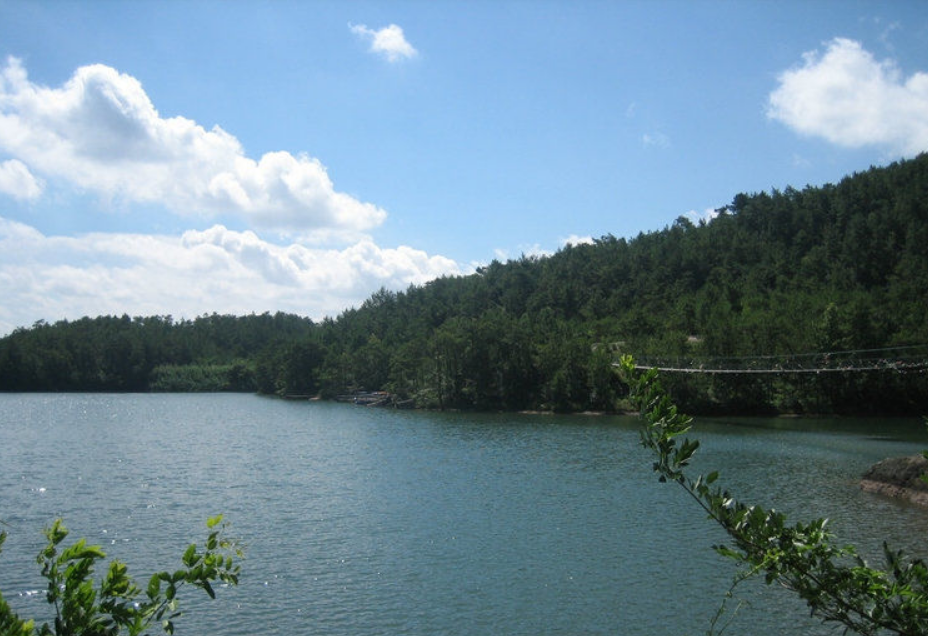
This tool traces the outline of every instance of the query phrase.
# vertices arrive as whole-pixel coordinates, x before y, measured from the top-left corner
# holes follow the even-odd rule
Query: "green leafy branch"
[[[908,636],[928,635],[928,568],[922,559],[907,561],[901,552],[893,552],[884,544],[887,569],[881,570],[869,567],[852,546],[834,546],[824,518],[789,526],[783,513],[738,501],[727,491],[717,486],[718,472],[691,477],[686,470],[699,446],[698,441],[684,437],[691,429],[693,419],[680,412],[660,383],[655,370],[643,372],[636,369],[631,356],[623,356],[620,362],[621,373],[631,392],[630,398],[644,421],[641,437],[642,445],[652,451],[656,458],[653,467],[661,482],[674,482],[683,488],[728,535],[732,545],[713,546],[717,552],[736,561],[747,575],[762,574],[767,584],[777,583],[794,592],[807,603],[812,615],[867,636],[887,632]]]
[[[46,599],[55,609],[54,625],[44,624],[37,631],[33,620],[26,621],[17,616],[0,597],[0,634],[14,636],[113,636],[124,633],[133,636],[144,634],[155,624],[159,624],[165,634],[174,634],[174,620],[183,614],[178,610],[177,593],[182,587],[189,585],[204,590],[211,598],[215,598],[214,584],[218,582],[237,586],[243,553],[237,542],[224,536],[225,525],[221,515],[207,520],[208,534],[204,550],[191,543],[182,556],[183,567],[173,572],[163,571],[152,575],[144,593],[128,575],[126,565],[118,560],[111,561],[102,579],[95,585],[93,575],[96,565],[107,556],[99,546],[88,545],[83,538],[66,547],[61,546],[69,532],[59,518],[45,532],[48,542],[36,559],[47,582]],[[0,533],[0,546],[6,537],[6,533]]]
[[[920,475],[920,479],[925,483],[928,484],[928,473]],[[928,461],[928,450],[922,451],[922,456]],[[925,417],[926,428],[928,428],[928,417]]]

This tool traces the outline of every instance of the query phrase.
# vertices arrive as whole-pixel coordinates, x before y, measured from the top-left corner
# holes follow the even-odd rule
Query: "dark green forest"
[[[567,246],[550,257],[524,257],[504,263],[495,261],[467,276],[442,278],[399,292],[379,290],[360,306],[319,322],[284,313],[241,316],[205,315],[192,320],[174,320],[169,316],[88,318],[22,327],[0,340],[0,391],[254,391],[270,394],[331,398],[364,390],[389,392],[395,401],[428,408],[577,411],[621,409],[625,393],[611,366],[619,353],[691,360],[719,357],[791,355],[928,344],[928,154],[913,159],[861,172],[824,186],[738,195],[710,221],[695,224],[683,216],[666,228],[625,239],[608,234],[589,244]],[[924,370],[905,373],[889,370],[820,374],[745,375],[668,375],[664,383],[686,411],[702,413],[923,413],[928,411],[928,375]]]

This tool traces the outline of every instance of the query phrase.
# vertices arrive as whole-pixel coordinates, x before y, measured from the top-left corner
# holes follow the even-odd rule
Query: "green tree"
[[[686,469],[700,445],[698,441],[680,437],[690,432],[692,419],[680,412],[661,385],[655,371],[638,372],[630,355],[621,359],[622,373],[631,390],[631,398],[644,420],[641,442],[655,457],[653,468],[661,482],[678,484],[727,534],[733,544],[716,546],[716,552],[737,562],[743,569],[736,582],[761,574],[768,584],[777,583],[794,592],[806,602],[812,614],[827,622],[839,623],[849,630],[868,636],[889,632],[906,636],[922,636],[928,632],[928,565],[922,559],[906,560],[903,555],[883,545],[888,568],[881,570],[869,567],[852,546],[836,546],[823,518],[790,526],[784,514],[741,502],[717,485],[718,472],[691,477]]]
[[[315,395],[319,389],[319,370],[323,363],[325,356],[325,351],[321,344],[314,341],[303,341],[292,344],[282,357],[278,390],[284,395]]]
[[[488,409],[556,408],[566,410],[599,407],[609,392],[590,368],[592,343],[622,342],[625,350],[653,357],[749,357],[928,344],[928,168],[928,153],[914,159],[852,175],[837,184],[735,196],[713,219],[695,224],[681,217],[665,228],[626,240],[607,235],[588,244],[566,246],[551,256],[494,261],[469,276],[445,277],[398,292],[381,289],[359,306],[320,323],[283,313],[233,317],[213,313],[178,322],[169,317],[106,316],[51,323],[40,321],[0,339],[0,391],[70,390],[119,391],[188,386],[194,372],[211,369],[198,386],[247,389],[331,396],[361,388],[415,396],[422,405]],[[809,411],[920,413],[928,399],[928,385],[915,374],[884,373],[824,378],[673,378],[673,395],[688,410],[724,412]],[[292,344],[317,342],[325,349],[322,363],[305,364]],[[240,361],[240,373],[217,373]]]
[[[15,614],[0,595],[0,634],[7,636],[115,636],[122,634],[136,636],[147,633],[153,625],[158,625],[165,634],[174,634],[174,619],[182,615],[178,608],[178,591],[187,585],[202,589],[210,598],[215,598],[214,583],[238,584],[242,551],[235,541],[224,536],[222,515],[208,519],[207,526],[210,531],[203,549],[194,544],[189,545],[182,557],[183,567],[172,572],[164,571],[152,575],[144,591],[128,576],[126,565],[117,560],[110,562],[103,577],[96,583],[93,579],[95,567],[107,557],[102,549],[81,539],[68,546],[62,545],[69,533],[59,518],[45,532],[48,543],[38,556],[37,561],[47,582],[46,599],[55,609],[55,620],[36,629],[34,620],[25,620]],[[0,535],[0,547],[7,536],[3,531]]]

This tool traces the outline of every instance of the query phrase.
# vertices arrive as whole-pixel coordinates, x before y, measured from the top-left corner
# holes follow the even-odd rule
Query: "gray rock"
[[[920,476],[928,472],[928,460],[921,455],[905,456],[885,459],[872,466],[863,476],[864,480],[886,483],[906,488],[928,491],[928,484],[921,480]]]
[[[919,454],[913,456],[889,458],[879,462],[871,467],[862,477],[861,486],[865,491],[876,492],[886,495],[905,499],[923,505],[928,505],[928,484],[920,478],[928,472],[928,459]]]

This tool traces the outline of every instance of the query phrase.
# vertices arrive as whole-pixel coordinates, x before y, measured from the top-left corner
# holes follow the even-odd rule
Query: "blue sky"
[[[492,260],[553,252],[569,241],[658,230],[682,215],[700,219],[738,194],[834,182],[848,174],[928,151],[928,5],[922,2],[557,2],[553,1],[383,2],[26,2],[0,1],[0,334],[34,322],[103,314],[174,315],[287,311],[319,318],[358,304],[381,286],[399,290],[444,274],[466,273]]]

